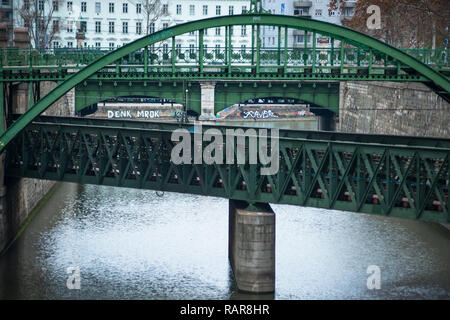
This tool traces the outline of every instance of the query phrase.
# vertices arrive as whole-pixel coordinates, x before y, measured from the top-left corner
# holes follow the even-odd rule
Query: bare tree
[[[165,8],[162,4],[160,0],[145,0],[142,4],[142,9],[145,16],[146,28],[146,33],[147,35],[151,33],[151,31],[154,32],[157,30],[151,30],[150,26],[156,22],[161,16],[166,15],[167,15],[167,12],[164,12]]]
[[[377,38],[397,47],[428,47],[435,48],[444,46],[444,39],[448,36],[446,28],[450,23],[450,7],[447,0],[397,0],[393,1],[379,0],[358,0],[356,6],[354,15],[349,19],[345,19],[343,23],[346,26]],[[376,5],[380,7],[381,13],[381,28],[376,30],[369,30],[366,26],[366,22],[369,15],[366,9],[371,5]],[[345,0],[330,0],[329,11],[336,10],[340,10],[342,14],[346,7]]]
[[[64,2],[63,0],[22,0],[20,1],[16,1],[15,9],[24,26],[28,28],[29,36],[32,43],[36,46],[42,48],[51,43],[55,36],[63,26],[63,20],[54,17],[55,13],[60,9]],[[38,31],[36,34],[36,26]]]

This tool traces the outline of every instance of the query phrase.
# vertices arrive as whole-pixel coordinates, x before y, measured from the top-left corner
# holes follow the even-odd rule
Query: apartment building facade
[[[353,15],[357,0],[350,0],[345,2],[345,7],[342,14],[339,10],[329,12],[329,6],[330,0],[313,0],[309,1],[283,0],[263,0],[263,8],[274,14],[290,15],[327,22],[340,25],[342,24],[342,20]],[[288,47],[305,47],[305,36],[308,48],[312,46],[312,34],[305,34],[305,31],[289,29],[288,34]],[[263,27],[261,31],[261,39],[263,47],[277,47],[278,31],[275,27]],[[329,39],[322,38],[318,37],[316,40],[321,47],[330,45]]]
[[[218,16],[240,14],[250,9],[250,0],[161,0],[159,10],[152,10],[148,16],[145,7],[146,0],[76,0],[64,1],[38,0],[40,9],[48,12],[50,6],[55,6],[51,19],[52,30],[57,30],[50,41],[45,43],[45,47],[105,47],[114,48],[131,42],[147,34],[178,24],[190,21]],[[225,27],[205,31],[204,42],[208,49],[223,46],[225,37]],[[232,47],[246,48],[251,46],[251,28],[249,27],[233,30]],[[192,48],[198,46],[198,31],[175,38],[177,48]],[[16,14],[14,23],[19,26],[24,26],[24,21]],[[16,2],[22,3],[27,0],[17,0]],[[171,45],[169,40],[163,46]],[[151,4],[155,0],[149,0]]]

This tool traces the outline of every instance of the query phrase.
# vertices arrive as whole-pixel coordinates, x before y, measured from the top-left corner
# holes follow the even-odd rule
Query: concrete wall
[[[340,88],[340,105],[338,130],[344,132],[423,136],[450,137],[450,119],[449,104],[426,86],[420,83],[372,82],[342,82]]]
[[[6,179],[6,195],[0,198],[0,251],[12,240],[28,216],[40,201],[49,191],[55,184],[55,182],[35,179]],[[74,115],[74,90],[72,90],[60,99],[44,113],[47,115]],[[29,88],[28,84],[22,84],[14,88],[13,106],[16,111],[22,112],[27,109],[29,102]],[[41,98],[48,92],[56,86],[56,83],[48,82],[42,82],[40,89]]]

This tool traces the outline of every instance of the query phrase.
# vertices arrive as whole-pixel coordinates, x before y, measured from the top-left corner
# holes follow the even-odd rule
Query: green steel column
[[[372,73],[372,67],[373,53],[372,49],[370,49],[369,58],[369,72],[368,72],[370,76]]]
[[[225,58],[224,62],[226,66],[228,63],[228,59],[227,61],[228,55],[228,26],[226,26],[225,29],[225,45],[224,60]]]
[[[144,72],[147,76],[148,70],[148,46],[145,46],[144,53]]]
[[[304,36],[304,48],[303,57],[307,57],[305,58],[307,59],[303,58],[304,63],[305,67],[307,64],[307,60],[308,54],[307,56],[308,48],[307,50],[308,46],[307,39],[308,33],[305,29]]]
[[[312,73],[314,74],[316,70],[316,33],[314,30],[313,35],[313,48],[312,52],[313,56],[312,67]]]
[[[4,121],[5,111],[5,105],[4,88],[4,84],[1,80],[0,82],[0,134],[3,134],[5,131]]]
[[[228,31],[228,49],[227,53],[228,57],[228,73],[231,73],[232,55],[232,26],[228,26],[229,30]]]
[[[284,28],[284,73],[288,72],[287,71],[288,51],[287,45],[288,43],[288,29],[286,25]]]
[[[172,46],[171,59],[172,69],[172,73],[175,73],[176,69],[175,63],[176,63],[176,46],[175,37],[172,37]]]
[[[278,46],[277,50],[278,48],[277,55],[277,64],[280,68],[281,64],[281,26],[278,26]]]
[[[335,65],[334,64],[334,38],[331,38],[331,53],[330,57],[331,61],[331,66]]]
[[[204,29],[200,29],[202,30],[199,30],[199,44],[198,42],[199,50],[199,72],[202,73],[203,71],[203,65],[204,47],[203,43],[204,33]]]
[[[254,39],[255,37],[255,27],[256,26],[252,25],[251,38],[251,47],[252,45],[251,52],[252,57],[251,60],[251,65],[253,66],[255,63],[254,59],[255,51],[254,53],[255,43]]]
[[[33,86],[33,82],[30,82],[29,85],[29,108],[31,108],[34,104],[34,95]]]
[[[260,31],[260,24],[258,24],[257,27],[257,34],[256,45],[257,43],[256,53],[257,57],[256,58],[256,73],[258,74],[260,71],[260,52],[261,48]]]

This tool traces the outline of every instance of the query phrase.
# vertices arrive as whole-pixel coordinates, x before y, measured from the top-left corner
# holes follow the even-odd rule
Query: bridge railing
[[[239,47],[228,48],[224,46],[216,47],[203,47],[202,53],[199,46],[191,47],[178,47],[174,50],[168,46],[155,48],[149,48],[147,56],[144,48],[117,61],[118,65],[135,65],[144,66],[146,57],[148,66],[172,65],[199,65],[201,55],[203,64],[220,67],[245,65],[254,67],[259,66],[290,67],[293,72],[297,66],[314,66],[318,67],[325,66],[340,66],[342,52],[340,48],[322,47],[290,47],[285,50],[280,50],[275,47],[261,47],[258,53],[255,48]],[[89,48],[62,48],[42,49],[0,48],[0,67],[14,67],[19,69],[30,68],[64,68],[83,67],[116,48],[109,47]],[[388,66],[393,66],[394,62],[385,56],[375,52],[365,51],[355,47],[345,47],[343,51],[344,57],[343,61],[347,67]],[[438,69],[450,67],[450,49],[401,49],[401,50],[428,65]]]

